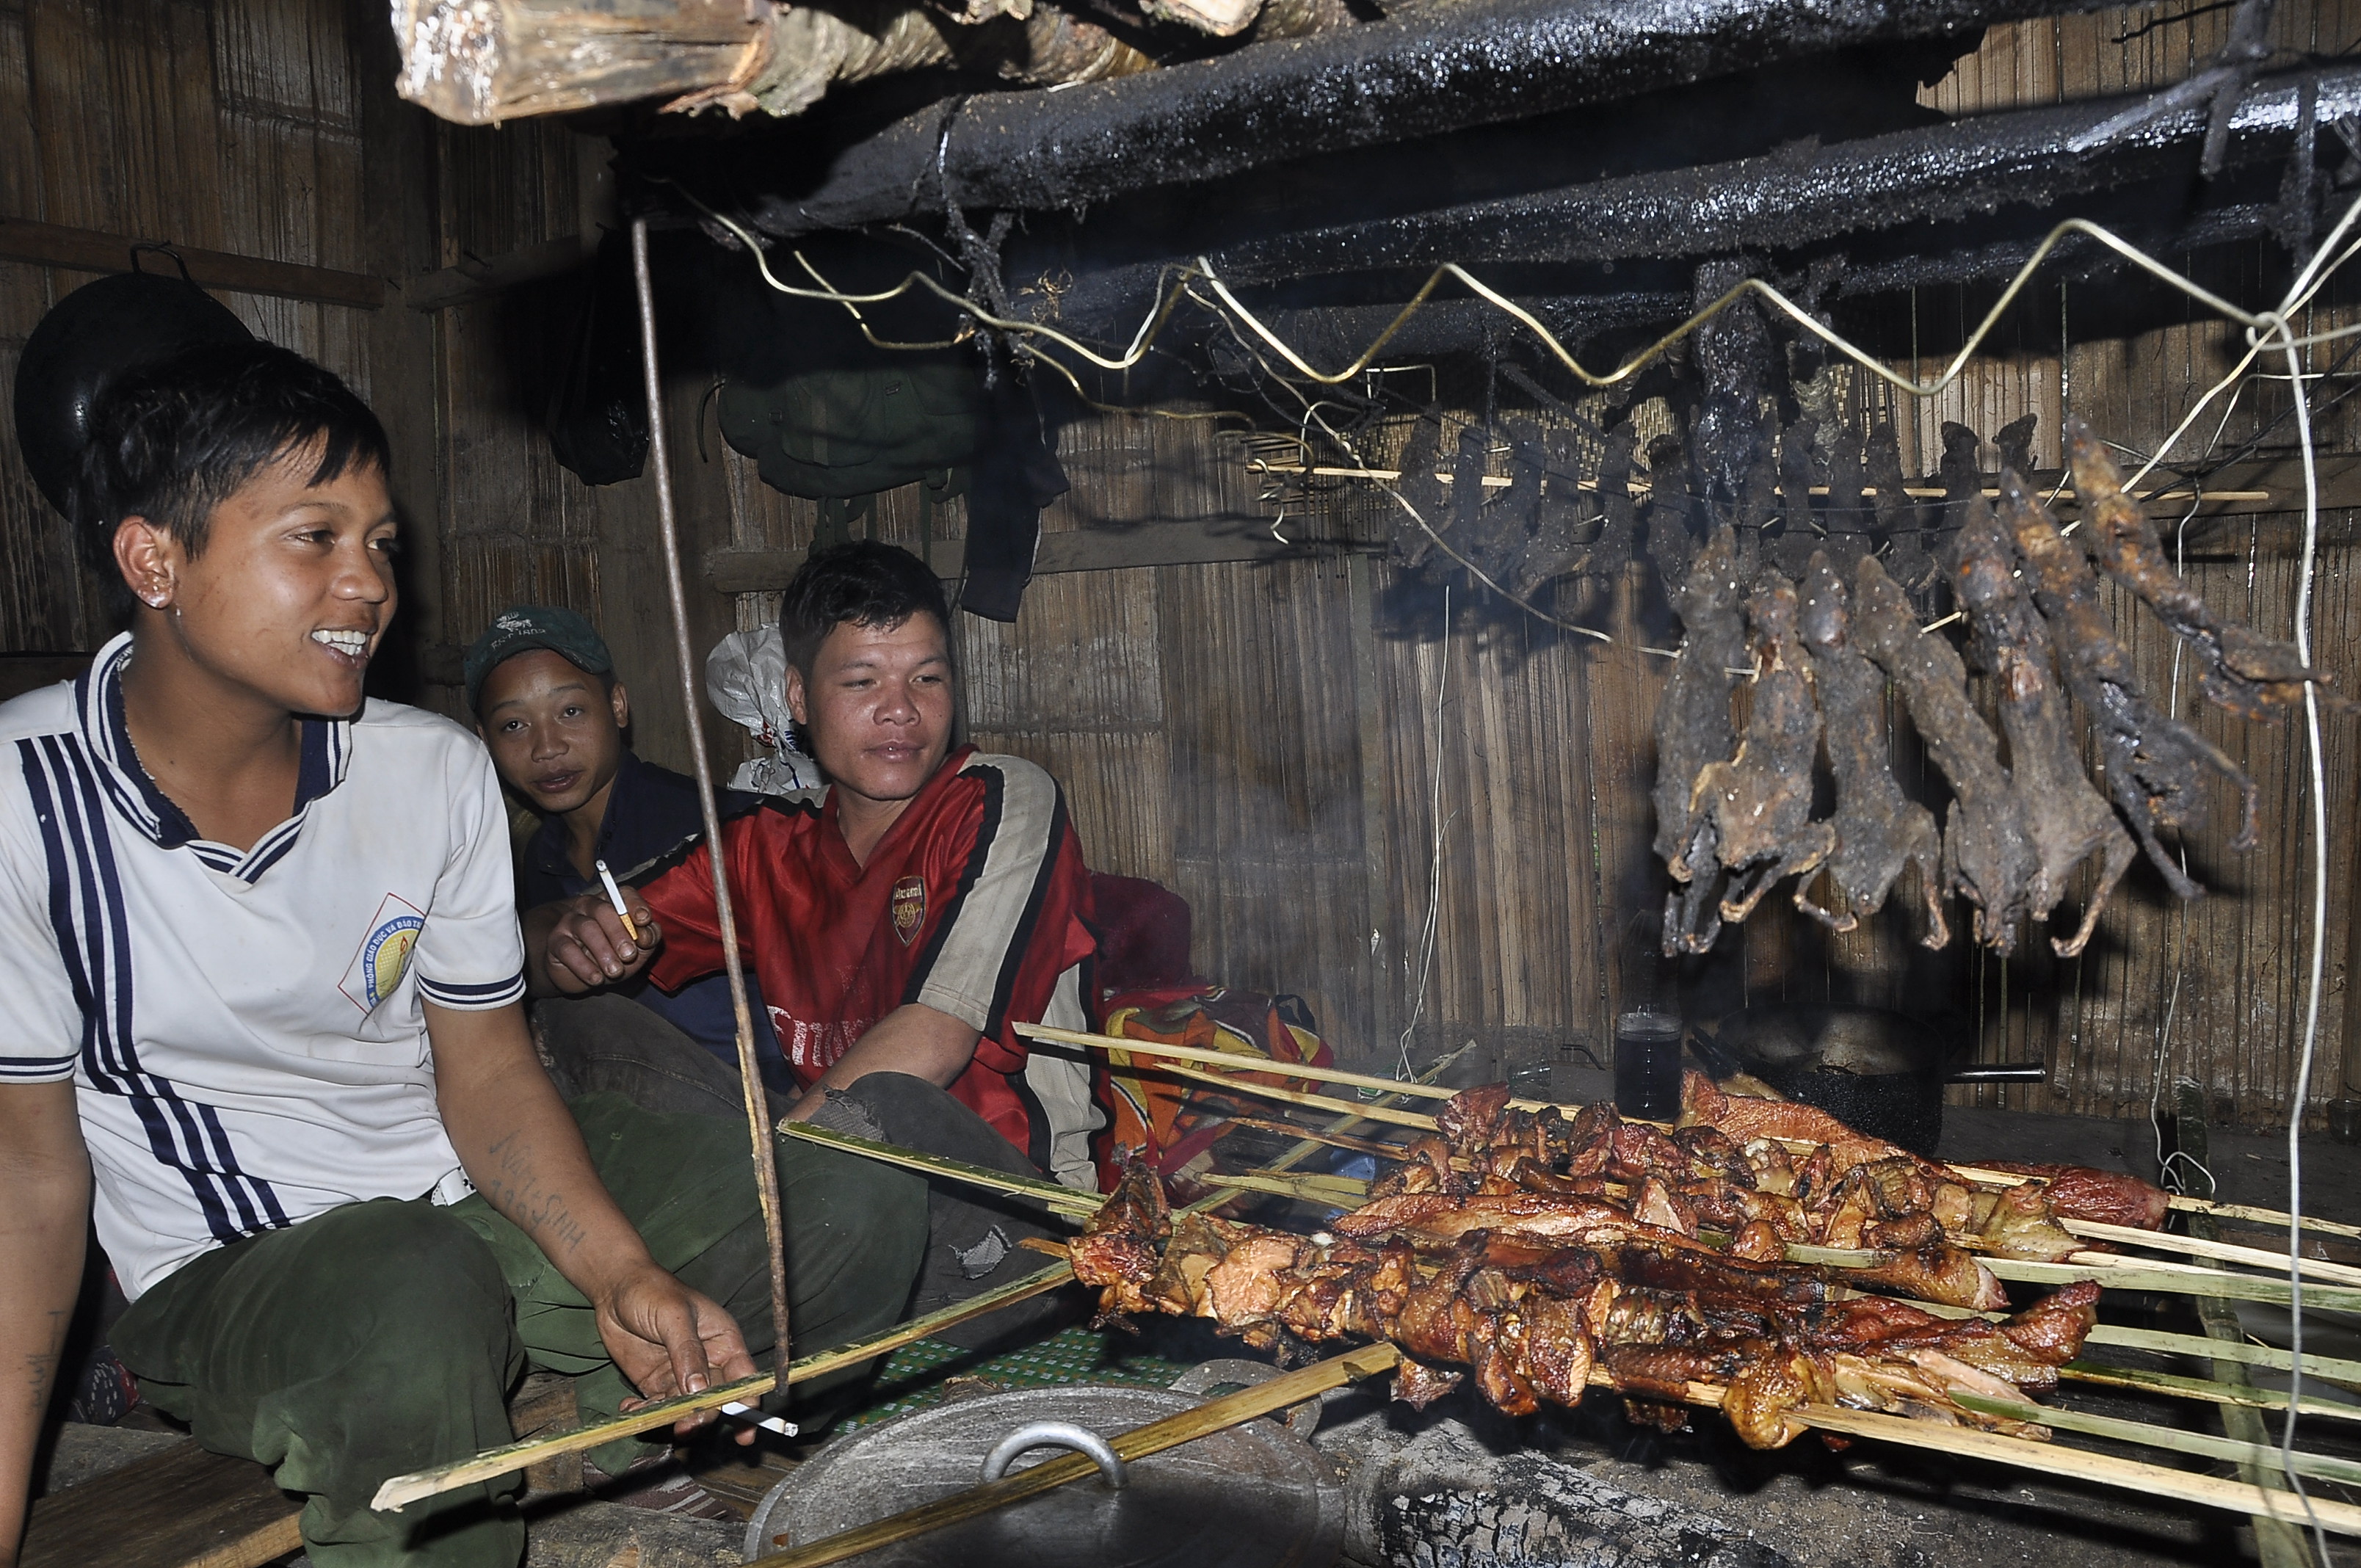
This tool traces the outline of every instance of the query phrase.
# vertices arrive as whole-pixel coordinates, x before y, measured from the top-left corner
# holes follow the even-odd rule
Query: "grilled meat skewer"
[[[1638,1242],[1608,1249],[1560,1245],[1546,1236],[1476,1227],[1445,1241],[1351,1215],[1366,1236],[1303,1237],[1194,1214],[1171,1217],[1152,1170],[1136,1162],[1069,1252],[1079,1278],[1101,1288],[1103,1319],[1148,1310],[1204,1317],[1261,1348],[1349,1337],[1390,1339],[1411,1357],[1397,1376],[1396,1396],[1423,1405],[1472,1372],[1479,1393],[1510,1415],[1531,1413],[1543,1400],[1572,1407],[1596,1380],[1644,1403],[1719,1397],[1743,1441],[1775,1448],[1805,1430],[1789,1413],[1806,1400],[1823,1399],[1964,1424],[1996,1425],[1950,1400],[1952,1387],[2012,1398],[2055,1385],[2055,1368],[2076,1354],[2094,1316],[2095,1287],[2073,1285],[2004,1323],[1953,1322],[1878,1298],[1829,1300],[1806,1271],[1722,1260]]]

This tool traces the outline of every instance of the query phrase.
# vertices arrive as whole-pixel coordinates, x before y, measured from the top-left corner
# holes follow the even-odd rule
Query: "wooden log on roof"
[[[962,0],[939,6],[902,0],[835,0],[826,7],[744,0],[396,0],[395,27],[403,62],[397,84],[401,96],[456,124],[480,125],[653,99],[669,112],[795,115],[818,100],[834,84],[951,63],[1032,86],[1098,81],[1154,68],[1158,61],[1090,19],[1026,0]],[[1254,21],[1260,0],[1187,0],[1206,12],[1196,26],[1224,37]],[[1331,0],[1285,0],[1279,36],[1293,36],[1348,16]]]
[[[673,98],[732,81],[750,67],[768,35],[766,20],[751,17],[747,0],[395,0],[393,20],[402,63],[396,88],[401,96],[456,124],[482,125],[659,97]]]

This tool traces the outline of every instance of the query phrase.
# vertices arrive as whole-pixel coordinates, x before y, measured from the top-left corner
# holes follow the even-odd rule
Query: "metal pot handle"
[[[1122,1487],[1127,1477],[1126,1465],[1104,1438],[1087,1429],[1071,1422],[1046,1420],[1021,1425],[1001,1440],[983,1461],[981,1479],[987,1484],[1001,1479],[1015,1458],[1033,1448],[1058,1445],[1092,1457],[1109,1486]]]

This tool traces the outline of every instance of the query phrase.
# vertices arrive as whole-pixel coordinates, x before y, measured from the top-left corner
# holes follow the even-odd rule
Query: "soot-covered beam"
[[[1280,284],[1295,304],[1323,277],[1358,302],[1356,329],[1391,311],[1374,302],[1406,296],[1433,266],[1447,260],[1493,271],[1568,268],[1576,274],[1546,282],[1543,291],[1559,296],[1609,262],[1670,261],[1742,252],[1769,255],[1789,267],[1828,254],[1844,260],[1837,291],[1847,295],[2003,275],[2023,264],[2048,226],[2078,213],[2136,232],[2136,244],[2169,235],[2196,245],[2262,234],[2285,217],[2273,205],[2279,181],[2254,173],[2290,154],[2307,87],[2299,80],[2258,82],[2241,102],[2227,146],[2228,169],[2205,203],[2195,168],[2208,117],[2202,105],[2125,129],[2081,151],[2075,139],[2123,111],[2122,100],[1978,116],[1935,127],[1327,227],[1206,247],[1220,275],[1238,287]],[[1076,330],[1125,337],[1153,297],[1165,261],[1077,269],[1060,297],[1060,318]],[[2314,73],[2312,115],[2318,128],[2361,112],[2361,67]],[[1600,290],[1608,318],[1629,318],[1632,298],[1611,284]],[[2094,246],[2078,241],[2080,265],[2097,258]]]
[[[1243,282],[1298,279],[1401,266],[1598,261],[1718,254],[1747,249],[1795,250],[1821,241],[1915,224],[1982,219],[2007,208],[2046,210],[2071,198],[2180,174],[2196,180],[2195,154],[2209,128],[2206,104],[2167,113],[2093,144],[2084,138],[2127,106],[2119,100],[1978,116],[1941,126],[1664,173],[1649,174],[1290,234],[1223,248],[1214,257],[1224,274]],[[2233,117],[2224,172],[2284,158],[2292,146],[2306,84],[2285,78],[2251,87]],[[2361,113],[2361,67],[2316,72],[2315,126]]]
[[[2099,8],[2096,0],[1433,0],[1371,25],[1245,49],[1224,57],[1103,83],[956,98],[909,115],[839,152],[814,183],[798,192],[791,167],[770,170],[779,185],[752,207],[759,226],[782,236],[939,214],[946,207],[1046,211],[1073,209],[1153,186],[1216,179],[1279,161],[1532,117],[1873,42],[1944,38],[1971,42],[1976,30],[1999,22]]]

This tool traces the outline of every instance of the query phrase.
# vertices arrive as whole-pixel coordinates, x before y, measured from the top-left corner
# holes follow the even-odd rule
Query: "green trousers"
[[[269,1464],[282,1489],[308,1496],[301,1530],[314,1568],[513,1568],[522,1556],[523,1527],[511,1503],[520,1479],[463,1488],[391,1515],[367,1507],[383,1478],[470,1455],[511,1440],[504,1398],[527,1365],[574,1376],[585,1420],[609,1416],[631,1391],[605,1353],[589,1304],[525,1234],[478,1196],[451,1206],[390,1199],[357,1203],[204,1254],[146,1292],[113,1329],[110,1341],[155,1405],[188,1423],[205,1448]],[[659,1264],[731,1310],[758,1360],[774,1343],[763,1230],[741,1128],[719,1118],[642,1112],[617,1094],[590,1094],[571,1102],[596,1168]],[[813,1352],[883,1332],[902,1317],[927,1245],[927,1185],[917,1175],[784,1139],[778,1147],[796,1352]],[[796,1387],[796,1409],[806,1421],[868,1374],[861,1367]],[[614,1469],[635,1450],[593,1454]]]

